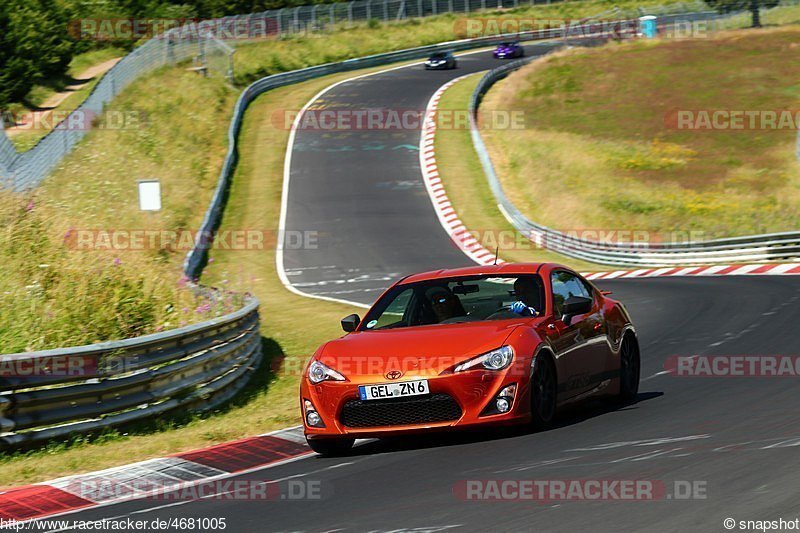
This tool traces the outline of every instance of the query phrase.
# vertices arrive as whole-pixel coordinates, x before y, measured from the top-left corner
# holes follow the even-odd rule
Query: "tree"
[[[777,6],[780,0],[707,0],[705,2],[722,13],[729,13],[738,11],[749,10],[752,15],[752,27],[761,27],[760,16],[760,8],[771,8]]]
[[[23,100],[34,84],[60,77],[65,73],[75,51],[75,44],[69,37],[66,31],[68,15],[55,0],[3,0],[0,4],[0,109],[5,109],[8,104]]]

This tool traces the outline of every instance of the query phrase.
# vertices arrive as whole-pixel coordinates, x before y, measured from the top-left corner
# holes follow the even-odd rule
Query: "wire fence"
[[[83,103],[59,123],[31,149],[20,154],[6,135],[0,118],[0,187],[20,191],[35,188],[88,132],[87,128],[69,128],[69,124],[83,121],[83,117],[98,117],[111,100],[137,78],[160,67],[192,59],[198,60],[204,68],[214,70],[232,79],[234,51],[229,44],[248,38],[279,38],[293,34],[327,31],[338,25],[351,25],[370,20],[388,22],[410,18],[433,16],[448,13],[465,13],[483,9],[500,9],[556,3],[564,0],[356,0],[352,2],[299,6],[188,24],[152,38],[132,51],[106,73]],[[708,8],[702,1],[647,7],[647,14],[700,11]],[[642,15],[646,10],[627,10],[618,14],[621,18]]]

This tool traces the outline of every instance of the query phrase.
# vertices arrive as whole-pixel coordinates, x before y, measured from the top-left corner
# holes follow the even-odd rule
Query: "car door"
[[[593,290],[574,273],[564,270],[556,270],[551,273],[552,305],[553,313],[545,328],[556,356],[559,378],[559,400],[565,400],[591,390],[602,381],[606,360],[602,313]],[[572,296],[591,298],[593,303],[590,311],[586,314],[574,316],[567,325],[563,319],[563,303]]]

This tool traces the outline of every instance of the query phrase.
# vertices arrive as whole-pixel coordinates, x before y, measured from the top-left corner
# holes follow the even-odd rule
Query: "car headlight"
[[[311,364],[308,369],[308,378],[314,385],[326,380],[345,381],[345,377],[343,375],[327,366],[319,361],[315,360]]]
[[[456,366],[453,372],[461,372],[472,369],[481,365],[484,369],[493,370],[501,370],[509,366],[513,359],[514,351],[511,346],[506,345],[466,361]]]

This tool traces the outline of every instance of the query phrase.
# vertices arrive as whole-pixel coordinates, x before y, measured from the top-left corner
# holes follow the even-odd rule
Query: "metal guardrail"
[[[566,37],[564,28],[547,29],[446,42],[394,52],[379,54],[340,62],[321,65],[265,77],[253,83],[242,92],[236,102],[228,134],[228,150],[218,180],[218,185],[200,228],[201,235],[212,235],[218,227],[227,196],[232,174],[238,160],[238,146],[237,141],[245,110],[254,99],[268,90],[332,74],[384,65],[397,62],[423,59],[438,51],[464,51],[494,45],[512,38],[521,41],[531,41],[559,39]],[[184,264],[184,270],[189,278],[196,279],[207,261],[207,246],[198,246],[187,254]],[[591,29],[601,35],[604,29],[596,26],[573,26],[569,31],[574,32],[582,28]],[[583,38],[592,39],[593,33],[583,33]]]
[[[5,370],[0,378],[0,449],[103,428],[149,418],[178,409],[206,410],[219,405],[232,397],[248,382],[247,376],[259,363],[262,356],[257,299],[249,297],[242,308],[230,314],[181,328],[131,339],[98,343],[92,345],[0,356],[0,363]]]
[[[607,265],[651,267],[705,264],[721,264],[735,262],[769,262],[783,260],[795,260],[800,258],[800,232],[786,232],[680,243],[646,244],[593,241],[567,234],[529,220],[508,198],[499,180],[477,123],[479,105],[487,91],[497,82],[535,58],[525,58],[490,71],[480,80],[472,95],[469,109],[472,141],[499,209],[514,227],[538,246],[574,258]],[[718,18],[723,16],[707,12],[707,18]]]
[[[150,418],[177,409],[210,409],[229,399],[247,383],[246,374],[259,364],[261,356],[258,303],[255,298],[249,296],[243,308],[228,315],[174,330],[130,339],[69,348],[0,356],[0,364],[44,367],[66,361],[79,362],[81,371],[74,374],[67,372],[37,373],[37,378],[25,377],[14,378],[7,373],[0,373],[0,449]],[[229,130],[229,147],[212,200],[202,222],[201,235],[210,235],[219,226],[231,179],[238,157],[237,140],[246,108],[257,96],[270,89],[330,74],[384,65],[394,62],[421,59],[438,50],[460,51],[493,45],[509,37],[499,36],[450,42],[334,63],[266,77],[248,86],[238,98]],[[193,279],[198,277],[207,259],[208,245],[201,238],[195,248],[188,253],[184,263],[184,274]],[[560,37],[560,30],[552,29],[513,35],[520,40],[550,39]]]
[[[72,128],[64,125],[79,124],[102,114],[105,105],[138,77],[159,67],[201,56],[202,49],[212,47],[212,41],[203,43],[204,39],[225,38],[226,33],[246,32],[255,39],[274,38],[293,34],[329,31],[334,27],[368,20],[391,21],[453,13],[469,13],[481,9],[511,8],[527,5],[544,5],[570,0],[357,0],[352,2],[310,5],[221,18],[216,20],[189,24],[153,38],[133,50],[105,74],[84,102],[29,150],[19,153],[7,137],[0,119],[0,187],[21,191],[36,187],[88,132],[88,128]],[[648,7],[648,13],[658,14],[673,11],[695,11],[706,5],[697,0],[691,2]],[[632,11],[627,15],[632,17],[638,14]]]

